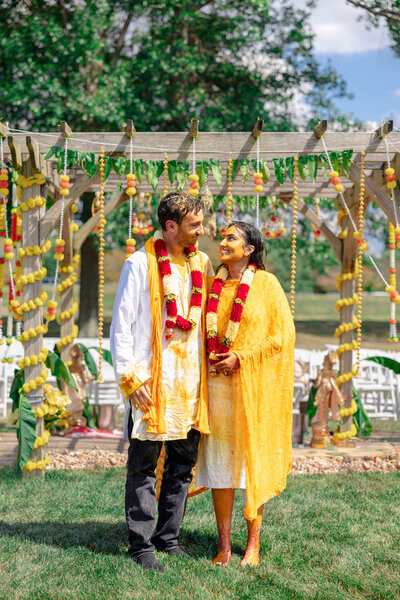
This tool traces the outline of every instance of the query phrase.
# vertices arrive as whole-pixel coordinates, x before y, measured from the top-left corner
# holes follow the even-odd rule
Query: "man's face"
[[[185,247],[195,245],[199,237],[205,233],[202,225],[203,221],[203,213],[201,209],[198,213],[190,212],[183,218],[181,224],[177,225],[175,241],[179,244]]]

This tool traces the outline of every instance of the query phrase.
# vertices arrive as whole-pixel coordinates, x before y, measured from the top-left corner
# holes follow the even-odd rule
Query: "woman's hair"
[[[245,241],[245,245],[250,245],[254,246],[254,250],[249,258],[249,262],[256,264],[259,270],[265,270],[265,266],[263,260],[266,253],[263,237],[259,229],[253,225],[245,222],[238,221],[234,221],[230,224],[236,227],[243,236]]]
[[[159,223],[164,232],[166,229],[166,222],[169,220],[175,221],[179,226],[184,218],[190,211],[196,214],[203,209],[203,203],[201,199],[178,191],[173,191],[164,196],[161,200],[159,205],[157,214]]]

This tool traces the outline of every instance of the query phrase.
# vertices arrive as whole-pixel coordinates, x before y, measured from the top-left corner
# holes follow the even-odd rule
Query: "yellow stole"
[[[167,433],[162,404],[162,319],[164,298],[163,297],[163,286],[159,271],[154,245],[152,237],[145,244],[145,250],[147,256],[152,324],[152,336],[151,347],[152,353],[151,376],[151,391],[154,404],[144,413],[143,420],[148,423],[147,433],[162,434]],[[200,394],[196,419],[193,427],[203,433],[209,433],[208,416],[207,371],[207,363],[205,345],[205,337],[206,333],[205,320],[206,288],[204,264],[202,260],[203,282],[202,329],[204,338],[203,343]]]

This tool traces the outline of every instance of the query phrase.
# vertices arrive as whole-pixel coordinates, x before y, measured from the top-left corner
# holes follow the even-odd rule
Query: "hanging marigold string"
[[[320,217],[320,211],[319,202],[319,198],[315,198],[314,201],[314,206],[315,214],[318,216],[316,217]],[[312,228],[313,234],[316,239],[319,239],[321,235],[321,231],[313,224],[312,223]]]
[[[168,157],[167,153],[165,153],[163,163],[163,196],[165,196],[168,192]]]
[[[104,176],[105,166],[105,153],[102,147],[100,154],[100,158],[99,162],[100,166],[100,199],[99,242],[99,291],[98,314],[98,328],[99,350],[99,358],[97,382],[102,383],[103,381],[102,373],[103,353],[103,336],[104,314],[104,229],[106,222],[104,215],[104,192],[105,180]]]
[[[389,220],[389,241],[388,245],[390,258],[389,281],[390,288],[396,289],[396,273],[395,258],[396,238],[395,227]],[[388,342],[397,342],[399,339],[397,333],[396,308],[396,302],[394,297],[392,300],[392,294],[390,297],[390,308],[389,331],[389,335]]]
[[[126,240],[126,254],[125,258],[129,258],[135,251],[136,240],[132,236],[133,206],[133,196],[137,193],[136,186],[136,178],[133,172],[133,138],[131,135],[130,140],[130,159],[129,172],[126,176],[127,182],[127,186],[126,193],[129,197],[129,208],[128,231],[128,236]]]
[[[360,376],[360,366],[361,358],[360,354],[362,335],[362,305],[363,283],[363,253],[368,247],[362,236],[364,224],[365,208],[365,151],[361,151],[361,158],[360,184],[359,201],[359,227],[358,236],[355,235],[358,245],[358,268],[357,291],[358,300],[357,305],[357,323],[358,323],[356,336],[357,350],[356,367],[358,376]]]
[[[294,158],[293,183],[293,191],[292,206],[293,210],[292,233],[292,243],[291,264],[290,287],[290,307],[292,315],[294,317],[295,309],[295,291],[296,269],[296,233],[298,217],[298,203],[297,205],[298,197],[298,158],[296,155]]]
[[[226,218],[228,222],[228,227],[232,221],[232,209],[233,205],[232,188],[232,179],[233,161],[230,156],[228,160],[227,175],[227,195],[226,214]]]

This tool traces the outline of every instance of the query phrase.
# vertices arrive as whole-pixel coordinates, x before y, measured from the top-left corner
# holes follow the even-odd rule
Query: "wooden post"
[[[40,239],[39,222],[45,211],[45,207],[37,207],[22,214],[22,243],[24,247],[29,246],[40,245]],[[25,313],[23,326],[25,330],[35,328],[43,323],[43,308],[39,306],[36,310]],[[23,274],[27,275],[41,268],[42,264],[42,255],[25,256],[23,260]],[[42,291],[42,281],[36,281],[23,287],[23,301],[28,302],[39,296]],[[25,341],[24,348],[25,357],[39,353],[43,346],[42,334]],[[43,399],[43,386],[25,394],[28,399],[34,401],[31,408],[36,409],[42,405]],[[40,375],[44,367],[43,362],[36,366],[25,367],[25,383]],[[32,197],[40,196],[40,186],[36,184],[22,190],[22,201],[26,201]],[[41,446],[32,452],[31,460],[36,461],[44,459],[45,447]],[[31,158],[23,162],[23,175],[30,178],[33,174]],[[44,433],[44,418],[37,419],[36,432],[37,438]],[[44,477],[44,469],[23,473],[29,476]],[[42,402],[35,402],[41,398]]]
[[[348,235],[344,241],[342,267],[341,274],[354,272],[357,252],[357,246],[352,225],[348,216],[344,216],[343,223],[344,228],[348,230]],[[340,358],[340,373],[347,373],[352,371],[353,361],[353,350],[343,352]],[[342,384],[341,389],[344,399],[344,408],[351,408],[352,396],[353,378]],[[341,299],[352,297],[354,295],[356,279],[342,281],[340,296]],[[354,304],[343,307],[340,313],[340,324],[352,322],[354,313]],[[340,339],[340,343],[352,343],[354,339],[354,329],[343,333]],[[352,421],[352,415],[343,418],[343,422],[341,428],[341,432],[348,431],[351,429]],[[355,202],[349,209],[355,224],[358,225],[358,202]],[[348,440],[341,441],[339,445],[348,445]],[[348,195],[346,201],[349,206],[349,197]]]
[[[23,173],[22,152],[20,143],[12,136],[8,136],[7,139],[11,154],[13,168],[19,173]],[[34,173],[30,167],[31,174]]]
[[[190,134],[192,138],[195,138],[197,136],[199,129],[199,122],[197,119],[193,118],[191,120],[190,130]]]
[[[134,126],[133,121],[129,119],[127,122],[125,130],[126,136],[129,138],[133,137],[136,131],[135,127]]]
[[[264,121],[261,119],[257,118],[257,120],[253,128],[252,135],[253,133],[253,137],[257,139],[261,135],[263,128]]]
[[[326,131],[327,129],[328,122],[327,120],[323,120],[319,122],[315,129],[315,134],[318,139],[322,137]]]
[[[389,120],[385,122],[374,132],[377,134],[380,139],[382,139],[388,134],[393,131],[393,120]]]

